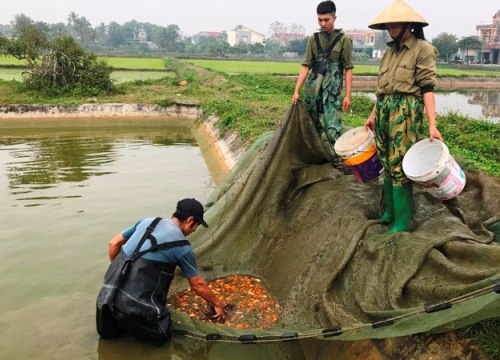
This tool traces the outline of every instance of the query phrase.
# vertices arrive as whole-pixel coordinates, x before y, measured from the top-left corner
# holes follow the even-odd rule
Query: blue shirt
[[[191,245],[186,245],[169,249],[146,253],[142,258],[149,260],[178,265],[181,269],[184,277],[189,278],[198,275],[199,271],[195,259],[193,249]],[[158,224],[152,233],[159,244],[181,240],[186,240],[186,238],[180,229],[177,223],[170,219],[162,219]],[[155,218],[146,218],[139,221],[131,227],[121,233],[127,242],[121,248],[128,257],[135,249],[148,227]],[[151,247],[151,243],[148,238],[142,246],[140,250],[145,250]]]

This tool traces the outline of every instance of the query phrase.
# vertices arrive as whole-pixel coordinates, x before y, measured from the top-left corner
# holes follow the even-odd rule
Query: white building
[[[226,31],[227,41],[231,47],[241,43],[246,44],[250,44],[263,43],[265,35],[264,35],[246,27],[242,25],[240,25],[235,28],[231,30]]]

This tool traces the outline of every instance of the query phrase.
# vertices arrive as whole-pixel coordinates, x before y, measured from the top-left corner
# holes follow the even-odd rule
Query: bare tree
[[[282,23],[278,21],[274,21],[274,22],[270,24],[269,28],[269,32],[271,36],[282,33],[286,33],[287,31],[287,27]]]
[[[295,24],[295,23],[290,26],[290,33],[295,34],[305,34],[305,28],[304,26],[300,24]]]

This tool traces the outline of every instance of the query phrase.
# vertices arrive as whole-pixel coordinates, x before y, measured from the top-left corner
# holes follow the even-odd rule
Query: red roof
[[[219,32],[203,31],[196,34],[196,36],[200,36],[215,37],[221,36],[221,34],[223,33]]]

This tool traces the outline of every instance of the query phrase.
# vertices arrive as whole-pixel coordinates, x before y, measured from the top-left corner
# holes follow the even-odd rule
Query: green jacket
[[[378,83],[376,91],[376,95],[390,95],[399,93],[406,94],[412,94],[418,96],[422,96],[422,88],[431,88],[431,91],[437,85],[436,72],[436,60],[437,52],[435,48],[425,40],[418,39],[412,35],[398,50],[393,42],[388,43],[388,48],[383,56],[379,66]]]
[[[340,63],[344,69],[350,69],[354,68],[352,61],[352,39],[345,33],[341,40],[336,44],[331,53],[329,59],[330,61]],[[312,64],[319,55],[315,40],[314,34],[309,37],[306,49],[304,60],[302,61],[302,65],[311,68]],[[319,36],[320,42],[324,52],[326,50],[333,39],[336,32],[341,30],[336,30],[328,36],[325,32],[320,32]],[[341,54],[342,59],[339,58]]]

